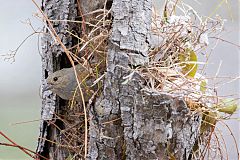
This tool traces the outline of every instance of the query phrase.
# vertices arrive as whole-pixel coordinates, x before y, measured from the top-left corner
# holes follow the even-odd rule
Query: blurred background
[[[41,59],[38,47],[38,42],[39,38],[36,34],[27,39],[25,43],[20,47],[15,57],[14,63],[11,59],[5,59],[4,55],[17,48],[26,37],[33,33],[31,27],[26,23],[29,19],[35,28],[42,28],[42,23],[34,16],[37,10],[31,0],[23,0],[19,1],[13,0],[6,1],[0,0],[1,3],[0,8],[0,55],[0,130],[18,144],[35,151],[38,135],[41,104],[41,100],[39,93],[41,74]],[[201,15],[209,16],[219,14],[228,21],[225,24],[225,32],[222,38],[239,45],[240,28],[239,27],[239,0],[219,0],[215,1],[201,0],[183,0],[190,5]],[[239,48],[228,43],[220,42],[214,50],[209,60],[209,64],[207,68],[207,75],[214,76],[219,68],[219,64],[222,63],[219,74],[219,76],[239,77]],[[21,159],[31,159],[16,148],[0,146],[0,160]],[[228,152],[231,160],[237,159],[237,154],[235,149],[234,142],[230,132],[222,125],[217,126],[224,131],[223,135],[227,144]],[[239,98],[239,80],[224,85],[217,90],[219,95],[234,95]],[[239,120],[234,119],[226,122],[232,130],[237,141],[240,147],[240,138],[239,134],[240,130]],[[159,12],[162,13],[163,0],[155,0],[154,2]],[[0,142],[7,142],[1,135]],[[236,113],[233,117],[237,118],[239,117]],[[37,0],[38,4],[40,4],[40,0]]]
[[[8,57],[0,56],[0,130],[2,132],[18,144],[30,149],[35,150],[38,137],[41,101],[39,94],[40,81],[41,77],[41,60],[38,49],[38,36],[34,35],[29,38],[19,49],[15,57],[15,62],[10,59],[4,59]],[[42,28],[42,24],[33,16],[37,12],[37,8],[34,5],[31,0],[23,0],[19,1],[13,0],[6,1],[0,0],[1,5],[0,6],[0,55],[10,53],[10,50],[15,50],[26,37],[33,33],[33,31],[30,26],[25,23],[30,19],[35,28]],[[8,160],[13,159],[31,159],[17,148],[0,146],[0,160],[4,159]],[[1,135],[0,137],[0,142],[7,142]],[[33,120],[38,120],[34,122],[20,123],[25,121],[31,121]],[[19,123],[21,124],[15,124],[13,123]]]

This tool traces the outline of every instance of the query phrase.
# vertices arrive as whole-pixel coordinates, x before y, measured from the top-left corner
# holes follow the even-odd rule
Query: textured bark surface
[[[184,101],[180,98],[150,90],[144,85],[144,81],[130,66],[136,66],[143,65],[148,62],[149,38],[152,8],[151,0],[135,0],[123,1],[115,0],[112,5],[113,19],[112,32],[109,44],[107,73],[105,81],[103,95],[97,102],[92,111],[92,115],[90,123],[90,130],[89,159],[169,159],[170,157],[184,160],[188,158],[190,154],[197,137],[201,121],[201,117],[197,114],[192,114]]]
[[[109,48],[108,52],[107,69],[102,96],[98,98],[95,104],[91,109],[89,117],[89,132],[88,159],[168,159],[173,156],[177,159],[187,159],[197,138],[201,121],[201,117],[196,113],[192,114],[185,103],[181,98],[151,90],[145,86],[145,82],[138,73],[135,73],[133,67],[140,66],[146,66],[148,62],[148,52],[150,48],[149,40],[150,41],[152,4],[152,0],[114,0],[112,6],[112,13],[113,19],[111,36],[109,40]],[[68,152],[60,146],[54,144],[62,144],[62,135],[59,130],[65,127],[61,121],[55,120],[55,114],[63,114],[65,103],[58,99],[52,92],[48,91],[43,93],[42,118],[40,129],[40,136],[38,144],[37,152],[47,158],[60,160],[68,158]],[[68,66],[67,60],[63,50],[54,40],[46,28],[42,41],[43,63],[43,73],[42,82],[44,87],[48,74],[60,69]],[[49,0],[44,2],[44,11],[50,20],[75,20],[77,15],[77,1],[73,0]],[[67,22],[54,22],[53,25],[62,42],[68,48],[74,45],[73,38],[67,32],[67,30],[74,30],[74,24],[66,21]],[[104,6],[105,0],[100,0],[89,4],[87,0],[81,0],[80,3],[82,10],[82,15]],[[75,119],[73,125],[80,125]],[[51,144],[48,140],[55,142]],[[82,137],[78,137],[81,141]]]
[[[53,145],[50,141],[58,143],[61,141],[58,136],[60,131],[55,126],[63,126],[62,124],[58,124],[59,122],[55,120],[55,114],[60,114],[62,111],[61,107],[63,106],[58,97],[50,91],[45,91],[42,95],[42,102],[41,117],[40,132],[37,149],[37,152],[47,158],[54,159],[65,159],[64,154],[58,149],[56,153],[56,145]],[[60,46],[55,40],[52,36],[49,30],[45,26],[44,31],[47,34],[43,34],[42,41],[42,87],[46,85],[46,79],[49,74],[61,68],[67,67],[67,62],[65,54],[63,50]],[[75,6],[75,0],[63,0],[59,1],[53,0],[49,0],[47,1],[43,1],[43,9],[46,16],[51,20],[75,20],[77,14],[77,10]],[[73,29],[73,24],[66,21],[56,21],[51,23],[52,24],[56,32],[65,46],[70,47],[73,45],[72,41],[73,41],[72,37],[66,31]]]
[[[59,160],[68,158],[72,152],[78,152],[81,156],[80,150],[84,141],[84,135],[81,127],[71,128],[74,126],[82,126],[83,116],[79,116],[79,113],[83,112],[81,105],[77,103],[72,104],[73,110],[69,110],[68,102],[61,99],[50,91],[44,91],[42,94],[42,102],[40,132],[37,149],[37,153],[49,159],[57,159]],[[80,37],[82,24],[70,22],[70,21],[81,20],[80,15],[85,15],[99,8],[103,8],[105,0],[96,0],[95,3],[88,3],[88,0],[49,0],[42,2],[42,9],[51,22],[51,24],[59,37],[61,41],[66,48],[70,48],[79,43],[78,39],[69,33],[68,31]],[[53,36],[52,31],[49,31],[49,25],[46,21],[46,25],[44,29],[45,34],[42,37],[42,88],[47,85],[46,82],[48,75],[62,68],[72,67],[63,49]],[[75,138],[70,136],[74,135],[69,133],[74,133]],[[82,53],[76,53],[79,57]]]

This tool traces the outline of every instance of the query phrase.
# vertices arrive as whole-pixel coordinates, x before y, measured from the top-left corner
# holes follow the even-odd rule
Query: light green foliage
[[[197,56],[195,52],[191,49],[187,48],[185,51],[185,52],[179,54],[179,60],[181,64],[182,68],[182,73],[187,75],[189,77],[194,78],[195,75],[197,71],[198,66],[196,62],[197,62]]]
[[[206,93],[207,85],[207,83],[204,79],[202,82],[201,80],[200,86],[200,90],[202,93]]]
[[[219,112],[228,113],[226,114],[231,114],[235,113],[238,108],[239,108],[236,101],[232,99],[225,99],[221,101],[220,106],[222,107],[217,107],[217,109]]]
[[[202,123],[200,129],[200,133],[205,133],[203,132],[207,131],[212,127],[214,127],[217,121],[217,116],[218,116],[216,112],[210,111],[205,111],[207,112],[203,112],[203,114]]]

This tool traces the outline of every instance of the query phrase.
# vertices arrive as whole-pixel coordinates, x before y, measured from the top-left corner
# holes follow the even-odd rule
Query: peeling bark
[[[84,135],[78,135],[78,142],[73,142],[72,146],[68,146],[69,142],[69,135],[64,132],[76,132],[81,133],[80,129],[74,130],[70,130],[72,126],[81,126],[82,117],[77,116],[74,118],[68,115],[73,115],[74,111],[77,113],[82,111],[81,105],[76,103],[74,106],[75,110],[70,112],[68,107],[68,102],[61,99],[50,91],[46,91],[42,93],[42,103],[41,114],[40,133],[36,152],[46,158],[59,160],[68,158],[71,154],[74,147],[79,148],[79,143],[81,146]],[[42,7],[44,14],[48,17],[51,22],[53,27],[60,39],[63,44],[66,48],[70,48],[74,46],[79,41],[67,31],[69,31],[81,37],[81,32],[79,31],[82,26],[78,24],[70,21],[81,20],[80,15],[86,15],[91,12],[99,8],[103,8],[105,0],[97,0],[90,4],[88,0],[49,0],[47,1],[42,1]],[[46,21],[46,25],[44,29],[45,34],[43,34],[42,39],[42,88],[47,85],[46,83],[46,79],[48,75],[62,68],[71,67],[70,63],[66,56],[64,51],[55,39],[52,34],[48,29],[49,25]],[[66,126],[66,122],[72,122]],[[76,54],[81,55],[81,52]]]
[[[143,78],[131,68],[138,66],[147,66],[149,60],[148,53],[151,45],[149,44],[150,38],[151,26],[152,0],[113,0],[112,7],[113,24],[112,25],[112,32],[109,42],[106,77],[104,82],[103,93],[90,110],[89,133],[88,155],[87,159],[146,159],[168,159],[172,157],[183,160],[188,159],[198,135],[201,121],[201,116],[197,113],[192,113],[189,109],[184,100],[176,96],[151,90],[146,86]],[[61,144],[62,140],[61,133],[57,128],[64,129],[64,124],[58,120],[54,120],[54,113],[61,114],[66,111],[64,109],[65,103],[49,91],[43,93],[42,118],[40,129],[40,136],[37,151],[41,155],[51,159],[66,159],[69,155],[66,149],[51,143],[45,139],[52,141],[57,144]],[[48,74],[65,67],[69,65],[63,51],[59,45],[55,43],[48,30],[45,27],[45,33],[42,38],[43,54],[42,64],[43,72],[42,82],[44,87]],[[44,2],[44,10],[49,19],[54,20],[75,20],[77,16],[77,2],[74,0],[50,0]],[[69,47],[73,46],[74,42],[73,38],[66,31],[74,29],[73,23],[67,22],[54,22],[53,25],[63,44]],[[87,0],[81,0],[80,3],[83,14],[85,14],[99,8],[103,7],[105,0],[100,0],[90,5]],[[77,119],[74,119],[74,124],[78,125]]]
[[[41,115],[40,132],[37,149],[37,153],[47,158],[54,159],[65,159],[60,149],[56,152],[56,145],[51,145],[50,141],[57,143],[60,141],[58,136],[60,131],[54,126],[63,126],[62,124],[58,124],[59,122],[54,119],[54,115],[62,112],[63,103],[59,101],[58,97],[50,91],[42,92],[42,104]],[[42,39],[42,87],[46,85],[46,79],[49,74],[61,68],[67,67],[67,62],[65,54],[63,50],[60,45],[56,43],[48,29],[45,26],[44,30],[45,34],[43,34]],[[51,20],[75,20],[77,13],[74,0],[64,0],[60,1],[52,0],[43,1],[43,9],[46,16]],[[67,32],[67,30],[71,30],[73,28],[73,24],[66,21],[58,22],[60,21],[56,21],[51,23],[52,24],[56,32],[65,46],[70,47],[73,45],[73,41],[72,37]]]
[[[112,6],[113,18],[112,33],[109,44],[107,73],[104,86],[104,91],[102,96],[98,101],[92,111],[92,119],[90,125],[90,140],[89,159],[168,159],[172,157],[179,159],[187,160],[198,135],[201,119],[197,113],[191,113],[185,102],[181,98],[151,90],[144,86],[144,80],[128,66],[134,66],[145,65],[148,61],[148,52],[150,44],[148,42],[151,23],[151,12],[152,5],[150,0],[134,0],[124,1],[114,0]]]

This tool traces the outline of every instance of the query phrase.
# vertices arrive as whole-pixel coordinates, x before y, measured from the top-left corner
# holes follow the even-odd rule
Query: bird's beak
[[[52,85],[50,84],[46,84],[44,87],[43,85],[42,92],[44,92],[52,89]]]

